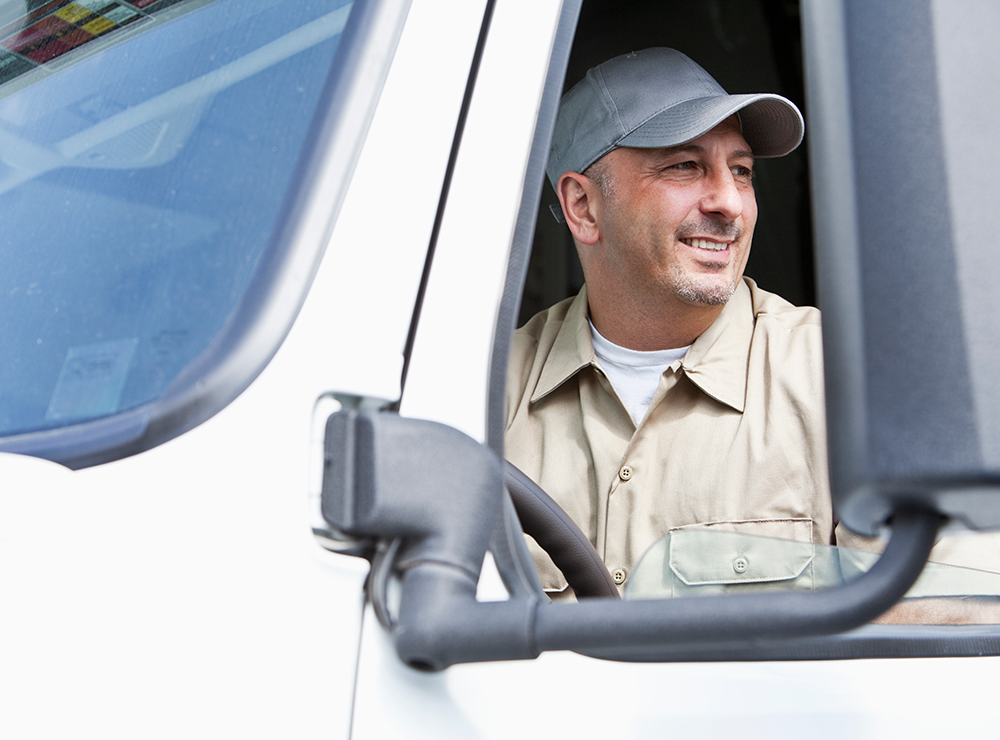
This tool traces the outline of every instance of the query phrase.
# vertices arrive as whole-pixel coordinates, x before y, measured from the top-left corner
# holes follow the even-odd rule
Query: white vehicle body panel
[[[942,737],[993,738],[996,732],[996,713],[989,695],[1000,663],[998,658],[801,662],[632,664],[598,660],[567,653],[544,653],[536,661],[457,665],[438,675],[417,672],[401,665],[389,640],[373,618],[366,618],[363,654],[359,672],[359,701],[355,709],[355,738],[409,737],[478,738],[538,737],[627,738],[694,737],[736,737],[760,740],[775,738],[929,738]]]
[[[479,73],[432,268],[409,371],[407,391],[400,409],[402,414],[446,423],[481,441],[486,429],[486,400],[493,327],[505,276],[506,259],[517,215],[529,149],[561,2],[525,0],[497,5],[490,26],[490,33]],[[481,403],[449,403],[459,386]]]

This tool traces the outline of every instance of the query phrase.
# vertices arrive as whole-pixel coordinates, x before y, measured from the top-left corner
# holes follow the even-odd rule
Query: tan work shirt
[[[834,522],[828,482],[823,391],[820,315],[816,308],[798,308],[745,278],[715,323],[693,343],[686,356],[666,369],[644,420],[636,427],[605,375],[594,352],[587,315],[587,289],[535,316],[515,334],[507,383],[506,457],[548,492],[586,532],[617,580],[624,584],[645,550],[673,528],[711,526],[753,534],[831,544],[834,540]],[[542,551],[532,548],[543,586],[548,590],[564,590],[566,581]]]

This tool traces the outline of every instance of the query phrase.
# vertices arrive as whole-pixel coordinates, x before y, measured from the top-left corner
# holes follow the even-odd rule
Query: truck
[[[995,370],[1000,304],[988,269],[996,185],[1000,7],[985,0],[616,0],[3,0],[0,4],[0,196],[4,362],[0,363],[0,734],[6,737],[636,737],[995,737],[1000,628],[992,624],[871,624],[895,603],[933,597],[997,607],[999,562],[925,563],[938,535],[987,542],[1000,523],[1000,395]],[[671,538],[654,545],[620,600],[586,537],[538,490],[503,464],[504,375],[512,333],[527,316],[578,289],[583,279],[543,175],[560,95],[598,61],[653,45],[686,51],[732,92],[780,92],[806,111],[806,146],[785,159],[761,163],[756,186],[761,218],[748,272],[764,287],[823,311],[831,472],[837,515],[856,532],[887,535],[882,555],[800,543],[764,543],[782,572],[760,584],[692,584],[670,567]],[[523,540],[525,531],[545,544],[586,599],[555,605],[541,591]],[[720,559],[758,544],[719,537],[700,547]]]

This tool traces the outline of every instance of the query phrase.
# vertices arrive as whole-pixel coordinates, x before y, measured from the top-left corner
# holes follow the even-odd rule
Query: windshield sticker
[[[53,0],[13,18],[5,17],[0,22],[4,24],[0,31],[0,86],[33,70],[44,76],[48,64],[58,61],[60,65],[81,59],[90,52],[105,48],[108,44],[89,44],[95,40],[142,20],[153,20],[160,11],[186,4],[192,9],[207,4],[203,0]],[[114,37],[110,43],[127,38],[130,34]],[[80,54],[65,57],[69,52],[82,50]],[[172,12],[168,17],[173,18],[178,13]]]
[[[69,349],[49,404],[45,419],[52,421],[64,421],[97,417],[111,414],[117,411],[121,394],[125,384],[138,340],[133,338],[74,347]]]

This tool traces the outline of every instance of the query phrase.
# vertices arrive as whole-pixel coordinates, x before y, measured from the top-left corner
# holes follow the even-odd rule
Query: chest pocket
[[[772,519],[707,523],[673,528],[649,550],[633,574],[625,596],[632,599],[711,595],[757,591],[810,590],[827,587],[843,580],[837,559],[823,556],[827,548],[818,548],[812,541],[812,519]]]

